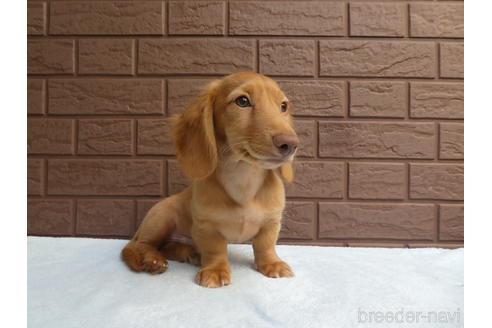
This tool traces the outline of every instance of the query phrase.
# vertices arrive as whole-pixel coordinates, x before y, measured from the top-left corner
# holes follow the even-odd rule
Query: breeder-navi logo
[[[430,323],[455,324],[461,322],[461,310],[459,307],[455,312],[445,311],[413,311],[402,309],[398,311],[364,311],[359,308],[357,317],[358,323]]]

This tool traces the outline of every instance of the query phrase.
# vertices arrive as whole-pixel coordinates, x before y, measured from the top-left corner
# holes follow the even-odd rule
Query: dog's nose
[[[299,144],[299,140],[297,136],[296,135],[282,134],[278,134],[274,136],[273,137],[273,142],[274,144],[277,148],[282,156],[287,156],[292,154],[297,148]]]

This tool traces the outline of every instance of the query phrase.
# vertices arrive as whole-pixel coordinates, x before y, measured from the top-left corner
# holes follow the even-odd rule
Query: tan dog
[[[257,270],[269,277],[292,277],[293,273],[290,267],[277,256],[275,246],[278,237],[285,200],[284,187],[279,175],[289,182],[293,179],[292,161],[299,141],[293,128],[290,105],[286,97],[273,80],[260,74],[246,72],[233,74],[210,83],[184,112],[174,118],[174,141],[179,163],[185,174],[193,179],[193,183],[182,192],[164,199],[151,208],[133,238],[122,251],[122,258],[132,270],[159,274],[167,269],[167,259],[199,264],[201,256],[201,267],[196,276],[196,283],[208,287],[218,287],[229,284],[231,279],[227,255],[227,242],[242,242],[253,239],[255,263]],[[173,231],[191,237],[196,247],[180,243],[166,241]]]

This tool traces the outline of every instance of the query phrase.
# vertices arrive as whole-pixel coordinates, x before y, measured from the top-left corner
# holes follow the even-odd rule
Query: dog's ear
[[[293,181],[294,177],[294,171],[292,163],[286,163],[279,167],[279,171],[282,178],[289,183],[290,183]]]
[[[184,112],[174,118],[173,138],[178,160],[181,168],[188,177],[194,179],[198,179],[207,177],[215,170],[218,160],[213,118],[213,109],[215,96],[219,81],[213,81],[205,87]]]

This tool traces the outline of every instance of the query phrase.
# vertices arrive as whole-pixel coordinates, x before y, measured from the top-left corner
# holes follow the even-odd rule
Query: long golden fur
[[[174,142],[180,167],[194,182],[182,192],[164,199],[151,208],[133,238],[122,251],[122,258],[131,269],[156,274],[167,270],[167,259],[202,265],[196,276],[196,283],[206,287],[219,287],[231,283],[231,274],[227,256],[227,242],[242,242],[252,239],[255,266],[259,272],[269,277],[292,277],[293,273],[290,267],[277,256],[275,249],[285,202],[284,186],[280,177],[289,182],[293,179],[292,162],[298,142],[293,126],[290,104],[274,80],[256,73],[244,72],[230,75],[210,83],[181,115],[174,117]],[[173,232],[191,237],[195,246],[167,240]]]

